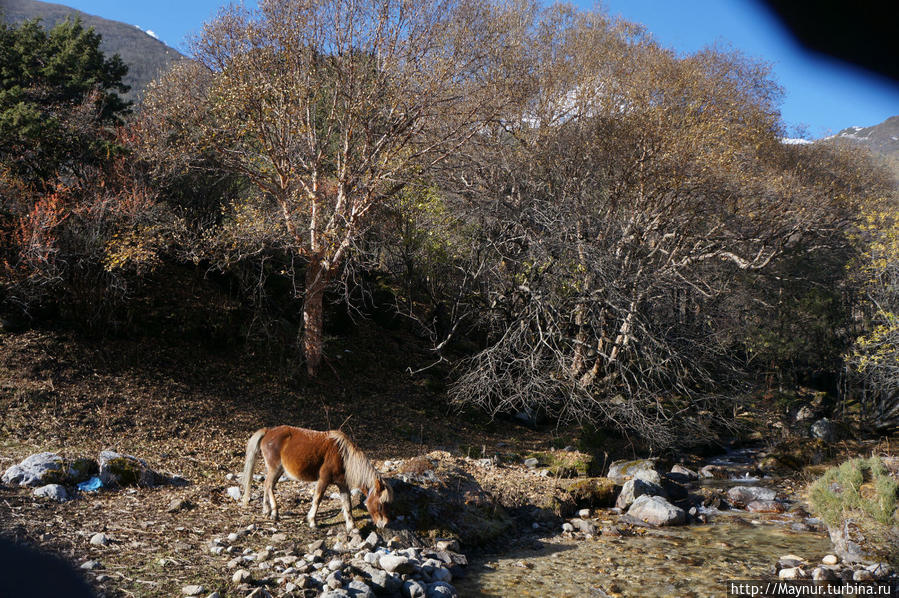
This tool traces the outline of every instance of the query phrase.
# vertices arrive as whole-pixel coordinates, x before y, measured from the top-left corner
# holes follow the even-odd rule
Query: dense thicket
[[[156,83],[120,140],[132,152],[127,161],[107,160],[95,186],[82,185],[77,205],[109,209],[91,235],[60,236],[81,212],[16,212],[7,221],[53,238],[31,244],[67,255],[93,256],[105,275],[141,280],[156,269],[182,264],[235,277],[248,305],[280,304],[279,318],[299,327],[306,368],[315,376],[324,351],[325,293],[338,284],[351,307],[386,298],[415,330],[432,341],[435,363],[450,376],[450,399],[494,413],[520,410],[614,425],[660,447],[693,441],[733,422],[734,400],[755,392],[812,383],[832,386],[860,326],[857,290],[864,288],[878,306],[891,301],[890,269],[878,259],[890,229],[875,217],[859,228],[859,215],[876,207],[891,214],[891,181],[865,155],[839,144],[782,144],[778,89],[765,66],[734,51],[713,48],[681,57],[661,47],[638,26],[569,7],[439,0],[337,2],[262,0],[257,11],[229,8],[208,24],[194,46],[196,62],[178,65]],[[893,312],[879,308],[871,313],[880,324],[857,344],[856,368],[893,380],[880,340]],[[864,262],[877,268],[877,285],[862,286],[848,266]],[[29,245],[21,243],[12,255],[25,264]],[[92,239],[91,250],[76,249],[84,238]],[[51,202],[59,188],[40,197]]]

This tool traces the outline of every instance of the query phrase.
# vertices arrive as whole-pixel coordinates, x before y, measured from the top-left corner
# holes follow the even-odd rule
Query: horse
[[[257,455],[261,450],[266,468],[263,499],[263,515],[278,520],[278,509],[274,493],[276,484],[283,472],[291,479],[298,481],[318,481],[313,491],[312,504],[306,518],[311,529],[316,527],[315,519],[320,499],[328,486],[333,482],[339,490],[347,532],[355,528],[351,510],[350,489],[359,489],[366,496],[365,505],[375,525],[381,530],[389,523],[388,506],[394,497],[392,489],[361,451],[340,430],[318,431],[283,425],[272,428],[262,428],[253,433],[247,443],[245,464],[242,480],[243,487],[242,506],[247,507],[250,496],[250,484]]]

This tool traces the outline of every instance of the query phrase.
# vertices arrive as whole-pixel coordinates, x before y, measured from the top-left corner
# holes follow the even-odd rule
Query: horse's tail
[[[257,454],[263,437],[267,431],[267,428],[261,428],[254,433],[247,442],[245,464],[242,478],[241,480],[243,488],[242,499],[241,501],[243,506],[247,506],[250,498],[250,484],[252,477],[252,473],[255,463]]]

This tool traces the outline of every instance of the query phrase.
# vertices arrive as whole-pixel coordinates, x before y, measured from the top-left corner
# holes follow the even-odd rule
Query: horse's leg
[[[270,510],[272,520],[278,520],[278,510],[274,492],[277,483],[282,473],[283,468],[280,464],[276,467],[271,467],[266,462],[266,476],[264,484],[263,511],[264,514]],[[270,505],[270,509],[265,508]]]
[[[307,515],[307,522],[312,529],[316,527],[315,519],[319,503],[329,483],[325,478],[320,477],[313,491],[312,505]]]
[[[349,532],[355,529],[355,526],[352,514],[352,509],[350,492],[348,487],[344,485],[339,485],[338,488],[342,506],[342,510],[347,530]]]

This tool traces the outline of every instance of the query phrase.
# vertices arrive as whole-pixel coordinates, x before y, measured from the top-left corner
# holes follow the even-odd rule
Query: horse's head
[[[367,509],[371,516],[373,522],[379,529],[383,529],[390,521],[390,517],[388,511],[388,505],[392,502],[393,496],[393,491],[389,484],[379,477],[376,478],[373,486],[369,491],[368,495],[365,501]]]

